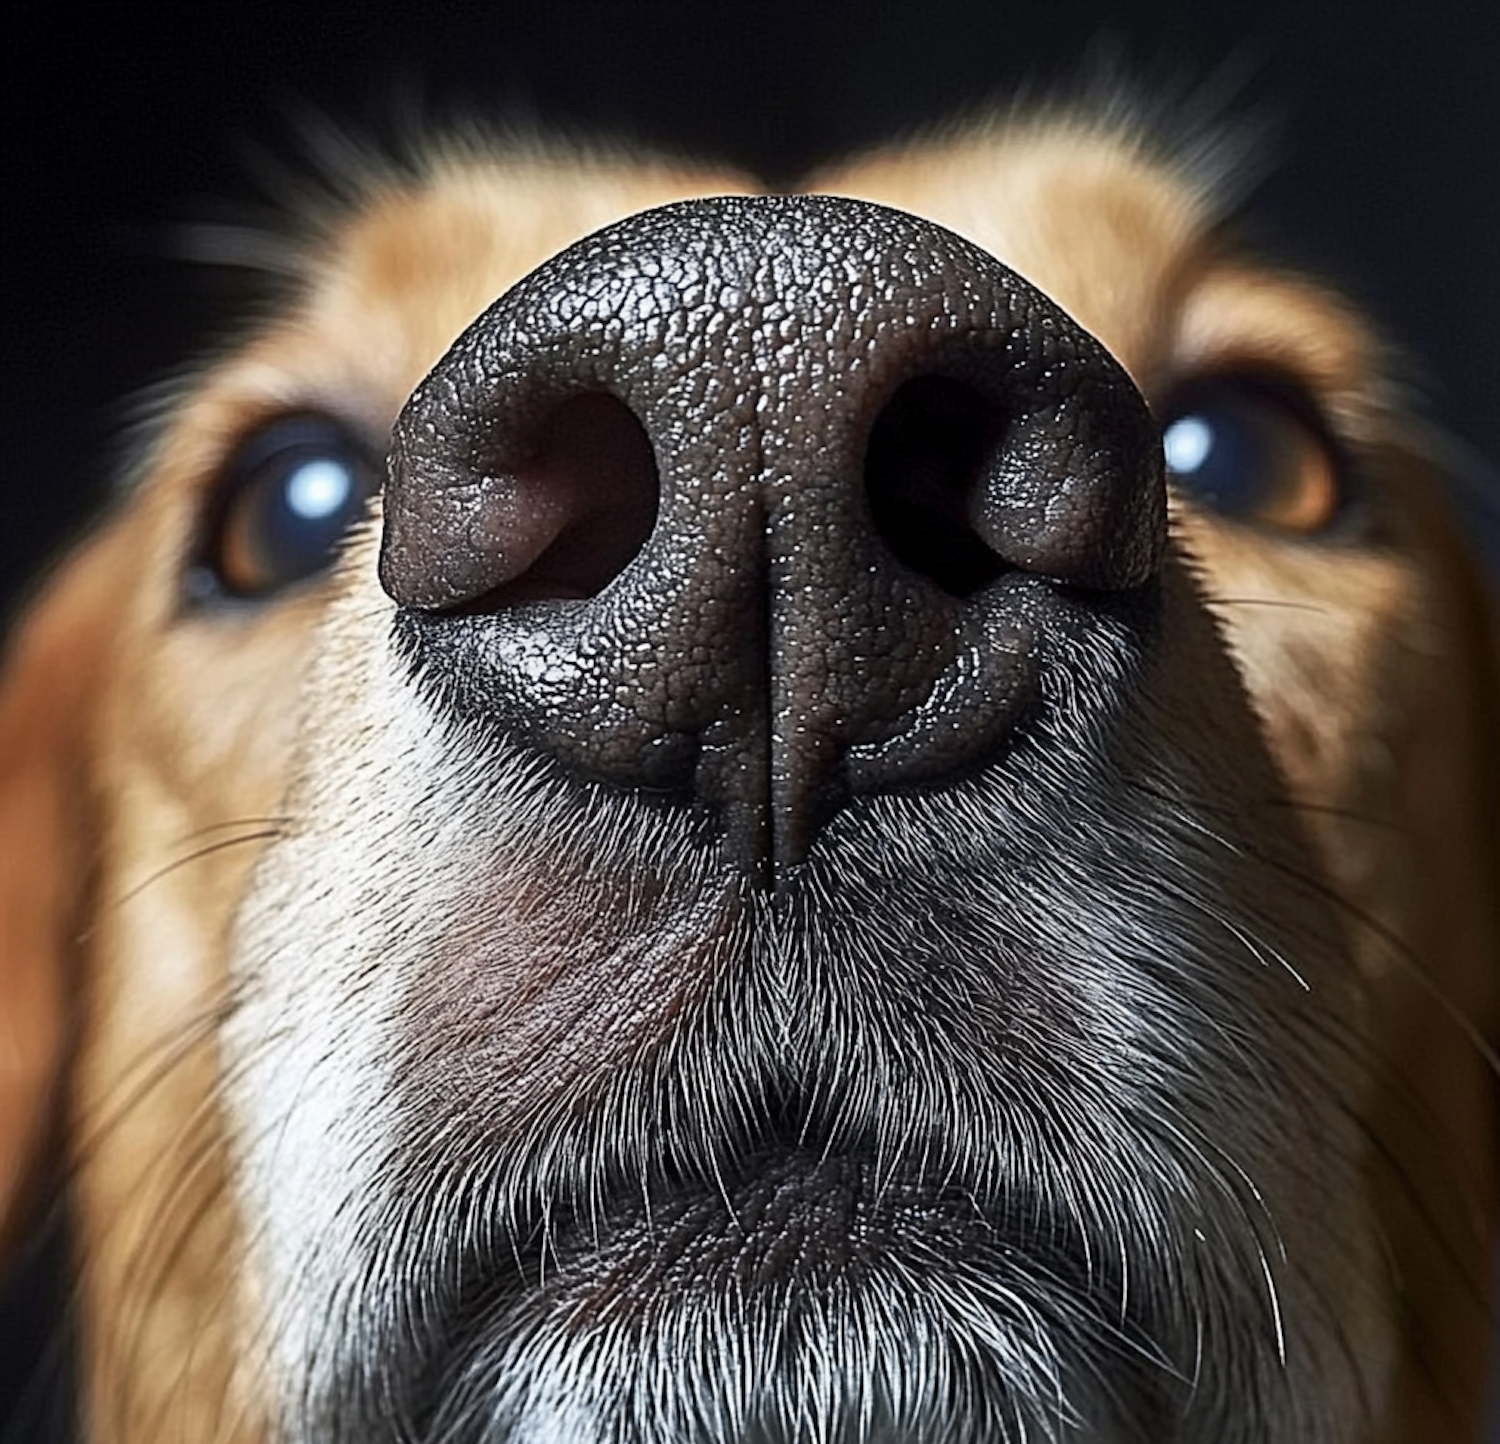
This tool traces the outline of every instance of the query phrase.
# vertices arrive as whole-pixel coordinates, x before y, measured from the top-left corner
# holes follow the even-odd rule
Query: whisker
[[[1282,795],[1278,797],[1268,797],[1262,800],[1265,806],[1284,809],[1309,816],[1324,817],[1355,823],[1393,835],[1399,835],[1402,830],[1400,824],[1393,818],[1381,817],[1345,806]]]
[[[153,871],[140,881],[116,896],[107,905],[119,908],[135,899],[152,886],[176,872],[197,862],[239,846],[274,840],[284,835],[284,829],[291,819],[271,817],[215,824],[190,835],[182,841],[191,841],[196,837],[234,827],[250,827],[254,830],[197,847]],[[87,931],[81,935],[86,937],[91,934]]]
[[[1500,1055],[1478,1026],[1431,975],[1414,948],[1372,913],[1343,894],[1331,882],[1293,867],[1280,859],[1254,851],[1256,860],[1329,903],[1383,944],[1389,951],[1390,958],[1428,997],[1459,1032],[1496,1078],[1500,1078]]]
[[[1325,605],[1280,598],[1211,596],[1206,599],[1209,609],[1237,607],[1288,610],[1323,615],[1331,614],[1333,609]]]
[[[1429,973],[1413,948],[1389,927],[1323,877],[1298,868],[1243,841],[1232,841],[1188,815],[1180,820],[1229,851],[1247,857],[1319,897],[1380,942],[1391,956],[1424,990],[1476,1050],[1491,1072],[1500,1078],[1500,1053]],[[1138,780],[1133,785],[1136,791],[1177,812],[1185,805],[1197,812],[1214,814],[1230,822],[1235,811],[1198,796],[1176,795]],[[1284,794],[1264,799],[1266,805],[1338,817],[1383,828],[1394,828],[1394,824],[1348,810],[1311,803]]]

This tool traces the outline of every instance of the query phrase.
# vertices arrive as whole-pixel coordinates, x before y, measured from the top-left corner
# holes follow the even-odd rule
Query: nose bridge
[[[538,747],[573,771],[654,791],[681,789],[724,814],[744,853],[795,862],[849,791],[940,776],[994,748],[1025,691],[1025,624],[984,584],[1013,571],[1081,588],[1136,587],[1154,573],[1164,524],[1154,433],[1140,400],[1096,342],[996,261],[949,233],[901,213],[827,197],[695,201],[643,214],[582,242],[527,277],[470,328],[412,397],[395,429],[381,574],[419,651],[442,656],[445,694],[457,709]],[[642,512],[641,487],[654,489],[639,552],[582,598],[515,587],[551,540]],[[570,402],[609,396],[639,424],[649,478],[625,486],[627,442],[605,426],[550,452],[544,437],[573,426]],[[942,407],[897,400],[922,385],[954,389],[975,454],[954,470]],[[975,580],[958,583],[943,554],[954,545],[981,558]],[[585,455],[585,463],[551,464],[552,454]]]
[[[787,205],[763,251],[764,302],[755,338],[763,390],[760,477],[766,517],[769,747],[767,782],[778,862],[804,856],[820,824],[850,789],[845,763],[853,748],[879,748],[923,703],[960,653],[982,644],[982,623],[967,607],[929,579],[896,564],[874,523],[864,481],[866,457],[876,416],[902,381],[939,367],[961,372],[967,353],[1004,349],[1015,337],[1009,294],[966,266],[963,243],[898,213],[826,198],[805,198]]]

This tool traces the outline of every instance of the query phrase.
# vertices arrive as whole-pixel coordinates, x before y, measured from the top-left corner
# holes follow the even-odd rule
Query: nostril
[[[656,527],[660,486],[655,450],[640,420],[624,402],[605,392],[573,390],[562,398],[546,397],[520,376],[495,385],[489,374],[478,405],[466,381],[440,368],[414,396],[395,429],[389,465],[379,576],[388,594],[402,606],[440,613],[493,612],[522,602],[579,600],[596,596],[627,568]]]
[[[951,595],[964,598],[994,581],[1008,567],[976,530],[971,520],[982,499],[990,458],[1004,435],[1007,421],[996,405],[962,382],[928,374],[904,382],[877,416],[869,437],[864,464],[865,484],[875,530],[895,557]]]
[[[661,487],[653,447],[640,421],[622,401],[603,393],[588,393],[561,402],[542,418],[523,460],[509,469],[513,485],[508,501],[485,518],[486,545],[504,557],[504,580],[464,606],[464,610],[488,610],[528,601],[582,599],[597,595],[627,567],[653,532]]]

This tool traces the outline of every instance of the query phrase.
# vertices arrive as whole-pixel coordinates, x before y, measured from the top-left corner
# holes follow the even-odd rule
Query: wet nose
[[[543,757],[575,779],[701,809],[745,866],[793,868],[850,800],[882,791],[944,786],[1001,755],[1036,701],[1058,628],[1086,647],[1090,608],[1153,588],[1166,530],[1158,433],[1137,390],[1096,340],[1003,264],[943,228],[889,209],[823,196],[692,201],[640,214],[582,241],[533,271],[479,318],[411,396],[396,426],[385,500],[381,577],[432,701],[456,722]]]

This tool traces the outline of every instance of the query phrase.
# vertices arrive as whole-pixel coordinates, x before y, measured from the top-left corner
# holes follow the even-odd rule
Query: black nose
[[[693,201],[638,215],[577,244],[520,281],[467,331],[411,397],[395,429],[380,575],[441,706],[593,780],[689,802],[713,815],[747,865],[794,865],[847,798],[871,791],[940,784],[998,755],[1034,700],[1044,638],[1065,614],[1075,630],[1079,599],[1147,588],[1158,569],[1166,527],[1157,431],[1136,389],[1093,337],[1002,264],[948,231],[896,211],[822,196]]]

